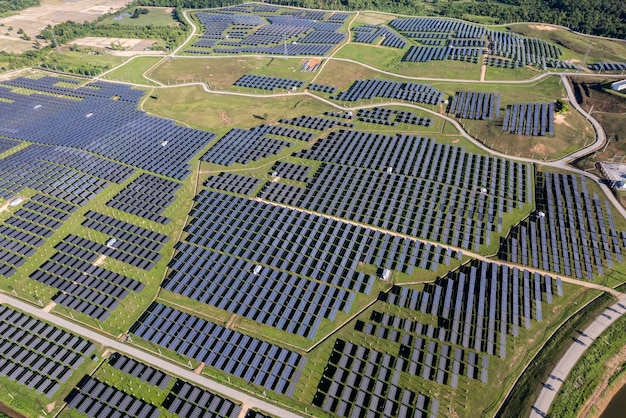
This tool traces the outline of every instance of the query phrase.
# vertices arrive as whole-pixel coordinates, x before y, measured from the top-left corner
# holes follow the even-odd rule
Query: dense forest
[[[23,9],[34,6],[39,6],[40,4],[39,0],[0,0],[0,15],[7,12],[23,10]]]
[[[314,8],[350,10],[376,10],[414,15],[436,15],[473,20],[477,17],[484,16],[490,17],[493,23],[531,22],[542,22],[562,25],[583,33],[625,39],[626,35],[626,1],[620,0],[474,0],[470,2],[451,0],[373,0],[272,0],[271,4],[278,4]],[[186,8],[218,7],[242,3],[235,0],[139,0],[138,4],[145,6],[173,6],[180,4]]]

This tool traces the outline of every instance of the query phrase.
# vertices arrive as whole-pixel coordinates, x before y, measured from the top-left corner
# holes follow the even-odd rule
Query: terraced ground
[[[33,69],[0,80],[0,262],[1,316],[0,402],[30,417],[44,412],[61,416],[345,416],[487,416],[529,409],[534,399],[499,409],[528,365],[558,328],[590,302],[609,305],[625,277],[626,211],[597,179],[566,164],[572,152],[602,148],[606,139],[574,105],[567,73],[585,78],[587,71],[561,60],[569,52],[554,43],[460,21],[389,16],[374,21],[365,14],[282,8],[266,4],[249,4],[185,13],[194,28],[188,40],[169,55],[132,58],[96,78],[80,78]],[[558,103],[572,104],[560,114]]]

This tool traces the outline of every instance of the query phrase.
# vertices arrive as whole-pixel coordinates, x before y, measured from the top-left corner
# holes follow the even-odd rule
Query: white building
[[[611,84],[611,88],[616,91],[619,91],[626,90],[626,80],[619,80],[621,81],[617,81]]]

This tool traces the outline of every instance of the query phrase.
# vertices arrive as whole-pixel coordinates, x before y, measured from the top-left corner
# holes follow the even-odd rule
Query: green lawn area
[[[140,14],[138,18],[126,17],[121,17],[117,19],[113,17],[108,18],[101,22],[104,25],[114,24],[122,26],[149,26],[147,25],[160,26],[176,25],[179,23],[172,17],[172,8],[148,7],[140,7],[140,9],[146,9],[150,12],[146,14]],[[132,15],[135,9],[131,8],[128,12]]]
[[[312,98],[302,95],[292,95],[277,97],[260,98],[221,94],[208,94],[196,86],[163,89],[158,90],[158,99],[148,99],[144,104],[144,109],[150,113],[156,115],[182,121],[186,124],[193,127],[223,134],[234,127],[248,128],[260,125],[264,123],[275,123],[282,118],[292,118],[303,115],[320,115],[327,110],[336,110],[331,107]],[[167,103],[167,107],[163,107],[162,103]]]
[[[74,74],[87,75],[97,75],[124,62],[129,58],[116,56],[106,54],[93,54],[85,52],[79,52],[67,51],[60,53],[52,50],[46,57],[42,67]]]
[[[134,83],[148,85],[151,86],[157,84],[145,78],[143,74],[153,66],[159,62],[162,58],[158,57],[138,57],[130,60],[123,66],[107,74],[104,78],[108,80],[114,80]]]
[[[354,60],[374,67],[383,70],[388,70],[398,64],[405,51],[397,49],[358,43],[350,43],[343,46],[334,56],[334,58],[342,58]]]
[[[245,74],[257,71],[263,71],[263,68],[271,65],[272,59],[264,57],[254,58],[220,57],[212,57],[210,58],[180,58],[168,59],[160,65],[148,73],[150,77],[166,85],[172,85],[195,81],[200,81],[208,83],[212,89],[221,90],[225,90],[231,87],[239,78]]]

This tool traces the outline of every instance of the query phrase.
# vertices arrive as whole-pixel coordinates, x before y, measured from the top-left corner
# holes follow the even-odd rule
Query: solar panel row
[[[16,269],[25,263],[28,258],[32,256],[45,241],[49,237],[69,218],[71,212],[75,210],[76,206],[48,196],[37,194],[28,201],[0,226],[0,275],[8,277],[15,273]]]
[[[621,261],[623,244],[619,239],[619,234],[615,227],[611,207],[606,200],[603,206],[597,194],[591,195],[588,191],[585,177],[547,172],[538,174],[538,185],[536,189],[537,212],[512,229],[500,253],[502,258],[523,264],[581,279],[593,280],[595,273],[603,274],[605,267],[611,268],[613,261]]]
[[[207,178],[203,185],[207,187],[223,191],[249,195],[257,188],[261,181],[260,179],[254,177],[244,176],[226,172],[222,172],[217,175],[211,176]]]
[[[4,305],[0,307],[0,375],[45,395],[50,399],[72,375],[74,371],[94,349],[93,344],[88,341],[25,314],[16,311]]]
[[[3,82],[11,86],[22,87],[74,98],[34,94],[28,95],[12,93],[6,87],[0,87],[0,97],[11,98],[8,102],[0,101],[3,114],[7,116],[0,121],[0,131],[12,138],[45,144],[78,148],[84,150],[55,149],[69,155],[61,161],[52,161],[57,164],[68,164],[95,177],[106,174],[113,177],[110,181],[121,181],[133,172],[128,167],[106,160],[99,159],[84,152],[88,151],[127,164],[179,179],[185,178],[190,172],[188,164],[189,160],[216,137],[211,133],[178,126],[172,121],[148,116],[135,107],[144,93],[119,84],[98,82],[77,88],[48,86],[68,79],[45,77],[37,80],[21,78]],[[43,154],[49,153],[49,148],[44,148]]]
[[[334,99],[345,101],[360,101],[366,99],[372,99],[376,97],[388,98],[428,104],[439,104],[443,97],[443,93],[429,86],[417,83],[409,82],[400,82],[377,79],[369,79],[365,80],[357,80],[345,91],[338,94]]]
[[[337,340],[319,383],[312,403],[327,412],[343,417],[372,416],[389,418],[398,416],[407,417],[438,416],[439,400],[401,387],[399,381],[402,368],[405,363],[404,359],[341,340]]]
[[[206,365],[233,375],[246,381],[288,396],[292,394],[307,358],[299,354],[231,330],[161,304],[153,303],[135,324],[131,328],[131,333],[139,337],[188,357],[205,363]]]
[[[134,396],[113,387],[90,376],[86,375],[81,380],[65,399],[68,409],[74,409],[90,418],[110,417],[115,418],[129,417],[144,418],[155,418],[160,416],[161,412],[157,407]]]
[[[439,328],[431,331],[441,340],[455,345],[459,345],[495,356],[499,342],[499,357],[506,357],[506,334],[518,335],[518,326],[531,327],[531,320],[542,321],[542,302],[552,303],[552,294],[562,295],[560,280],[504,265],[474,261],[456,271],[451,272],[431,285],[426,285],[422,291],[394,287],[389,294],[381,294],[380,298],[388,303],[440,317]],[[402,319],[391,318],[387,323],[398,321],[393,327],[415,330],[417,326],[415,322]],[[419,330],[423,333],[431,327]]]

